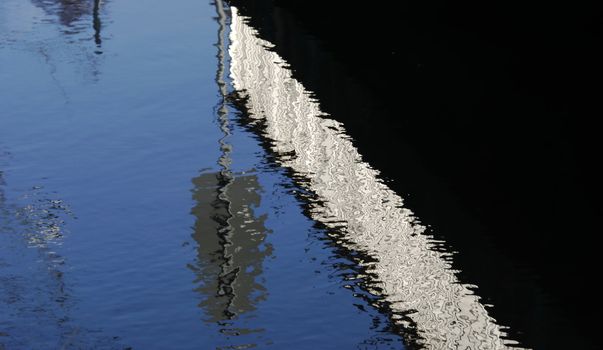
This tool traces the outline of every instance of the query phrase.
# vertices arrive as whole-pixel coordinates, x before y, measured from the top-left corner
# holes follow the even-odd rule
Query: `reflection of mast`
[[[256,174],[235,174],[231,169],[231,159],[232,147],[228,142],[231,135],[231,129],[226,101],[227,87],[224,77],[226,66],[225,34],[227,17],[222,1],[215,2],[219,25],[217,47],[218,66],[215,79],[219,89],[219,102],[216,107],[217,118],[223,135],[219,142],[221,154],[218,160],[219,171],[211,173],[204,173],[192,180],[194,185],[193,196],[196,204],[192,211],[196,218],[193,237],[198,244],[197,263],[190,267],[195,270],[200,285],[196,290],[205,297],[199,306],[205,310],[208,322],[217,322],[225,329],[221,331],[231,334],[242,334],[252,330],[233,325],[234,320],[240,315],[255,309],[255,304],[265,298],[264,288],[257,280],[261,276],[263,259],[271,254],[271,247],[264,243],[267,230],[264,225],[265,217],[256,217],[254,210],[260,203],[260,187]]]
[[[98,50],[94,52],[100,55],[101,51],[100,50],[102,41],[101,36],[101,30],[102,24],[100,18],[99,11],[100,13],[100,8],[101,0],[94,0],[93,13],[93,22],[94,36],[94,40]]]
[[[107,1],[99,0],[80,1],[68,0],[30,0],[33,5],[41,9],[50,16],[56,17],[57,23],[61,25],[60,30],[61,34],[65,36],[70,46],[79,41],[79,36],[83,34],[94,41],[94,47],[93,52],[97,55],[102,54],[102,31],[103,27],[101,17],[102,7],[107,5]],[[88,69],[95,80],[100,73],[98,65],[99,61],[96,57],[88,54],[86,49],[86,53],[82,57],[78,57],[78,52],[73,52],[74,57],[79,58],[80,63],[85,64],[89,62],[90,66]],[[51,67],[53,74],[56,69],[55,65],[52,61],[53,53],[52,47],[43,46],[38,49],[47,62]],[[90,23],[91,20],[91,27],[83,23]],[[58,86],[62,84],[57,81]]]
[[[237,176],[227,185],[219,171],[218,173],[205,173],[193,179],[194,187],[193,194],[196,204],[191,213],[196,216],[193,237],[198,244],[197,264],[193,267],[201,284],[196,290],[203,295],[204,299],[200,304],[206,313],[208,322],[220,322],[223,326],[225,321],[235,319],[237,315],[254,310],[257,302],[265,298],[264,287],[256,280],[261,276],[263,269],[262,264],[265,257],[271,255],[271,248],[264,243],[267,231],[264,225],[265,216],[256,217],[253,208],[259,205],[261,198],[259,194],[260,188],[257,177],[253,175]]]
[[[231,161],[230,156],[233,148],[228,143],[228,139],[231,135],[228,117],[228,110],[226,106],[226,99],[227,91],[226,84],[224,80],[225,62],[225,41],[224,36],[226,21],[226,15],[224,11],[222,0],[216,0],[215,3],[218,16],[217,20],[219,25],[218,32],[218,40],[216,45],[218,49],[217,57],[218,61],[218,66],[215,79],[219,89],[220,96],[220,100],[216,109],[219,124],[224,136],[219,140],[220,148],[222,154],[219,159],[218,163],[222,168],[220,172],[224,185],[220,192],[220,198],[228,202],[226,191],[229,184],[233,181],[233,177],[230,168]]]

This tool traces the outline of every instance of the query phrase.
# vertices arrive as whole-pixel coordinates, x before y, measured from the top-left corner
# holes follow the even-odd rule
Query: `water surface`
[[[308,348],[317,344],[324,349],[359,348],[404,349],[401,336],[384,310],[376,307],[380,298],[361,289],[363,268],[353,261],[354,251],[337,246],[326,234],[327,230],[305,215],[298,188],[287,172],[271,159],[257,136],[239,123],[239,114],[225,102],[228,20],[219,5],[195,1],[160,2],[94,1],[7,1],[0,3],[0,259],[0,345],[6,349],[93,348],[103,349]]]

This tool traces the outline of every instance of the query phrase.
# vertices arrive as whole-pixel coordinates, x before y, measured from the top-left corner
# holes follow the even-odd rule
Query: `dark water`
[[[501,323],[510,326],[510,335],[527,346],[542,349],[597,348],[601,293],[593,281],[600,273],[601,196],[602,192],[600,166],[601,140],[594,116],[601,114],[598,83],[601,79],[601,9],[586,0],[569,6],[541,2],[495,1],[491,2],[415,1],[383,2],[378,5],[345,5],[335,2],[261,0],[233,1],[263,37],[275,44],[275,50],[293,66],[295,77],[316,94],[324,110],[343,123],[365,160],[376,167],[435,236],[445,240],[448,251],[456,251],[453,264],[461,281],[477,285],[476,293],[495,306],[489,312]],[[317,6],[328,15],[316,15]]]
[[[310,348],[319,344],[321,349],[362,348],[404,349],[400,334],[394,333],[388,316],[373,306],[379,299],[360,289],[362,269],[326,236],[326,231],[303,214],[303,204],[294,194],[297,185],[269,158],[256,135],[237,123],[238,117],[226,106],[223,94],[229,75],[224,72],[226,28],[214,4],[196,1],[157,1],[135,2],[113,1],[8,1],[0,3],[0,349],[119,349]]]

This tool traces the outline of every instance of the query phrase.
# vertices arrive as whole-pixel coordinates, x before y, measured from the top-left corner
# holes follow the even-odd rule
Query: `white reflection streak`
[[[267,136],[274,141],[271,146],[274,152],[281,154],[293,153],[297,156],[281,160],[282,165],[304,175],[309,181],[309,187],[325,204],[312,210],[313,219],[323,222],[345,222],[348,238],[377,258],[374,269],[382,283],[383,292],[395,312],[417,311],[409,316],[415,323],[423,345],[430,349],[508,349],[514,342],[503,338],[505,333],[466,285],[460,284],[443,255],[430,248],[430,238],[422,233],[425,227],[413,222],[412,212],[402,207],[402,199],[377,178],[378,172],[362,161],[361,156],[346,135],[341,123],[324,117],[318,105],[300,83],[292,77],[285,61],[269,48],[274,45],[257,37],[257,32],[245,23],[245,18],[239,15],[236,8],[231,7],[232,17],[230,38],[231,76],[234,88],[248,98],[247,107],[252,118],[265,121]]]

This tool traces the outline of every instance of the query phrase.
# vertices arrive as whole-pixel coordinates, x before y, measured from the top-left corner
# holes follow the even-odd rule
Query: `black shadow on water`
[[[600,11],[588,7],[526,4],[517,2],[486,3],[474,1],[459,4],[452,1],[385,3],[374,6],[366,3],[342,4],[338,2],[258,0],[248,1],[231,0],[262,38],[276,45],[273,49],[290,64],[295,78],[314,94],[324,111],[343,123],[365,161],[380,171],[389,186],[403,197],[406,205],[431,229],[430,233],[446,242],[442,249],[454,253],[453,265],[461,282],[478,285],[476,292],[486,304],[495,305],[488,311],[500,324],[510,326],[510,336],[526,346],[545,349],[596,348],[599,323],[590,321],[600,313],[598,289],[591,286],[599,271],[600,246],[595,243],[600,230],[601,204],[600,138],[589,116],[601,110],[595,91],[601,76],[600,55],[595,49],[600,41]]]

